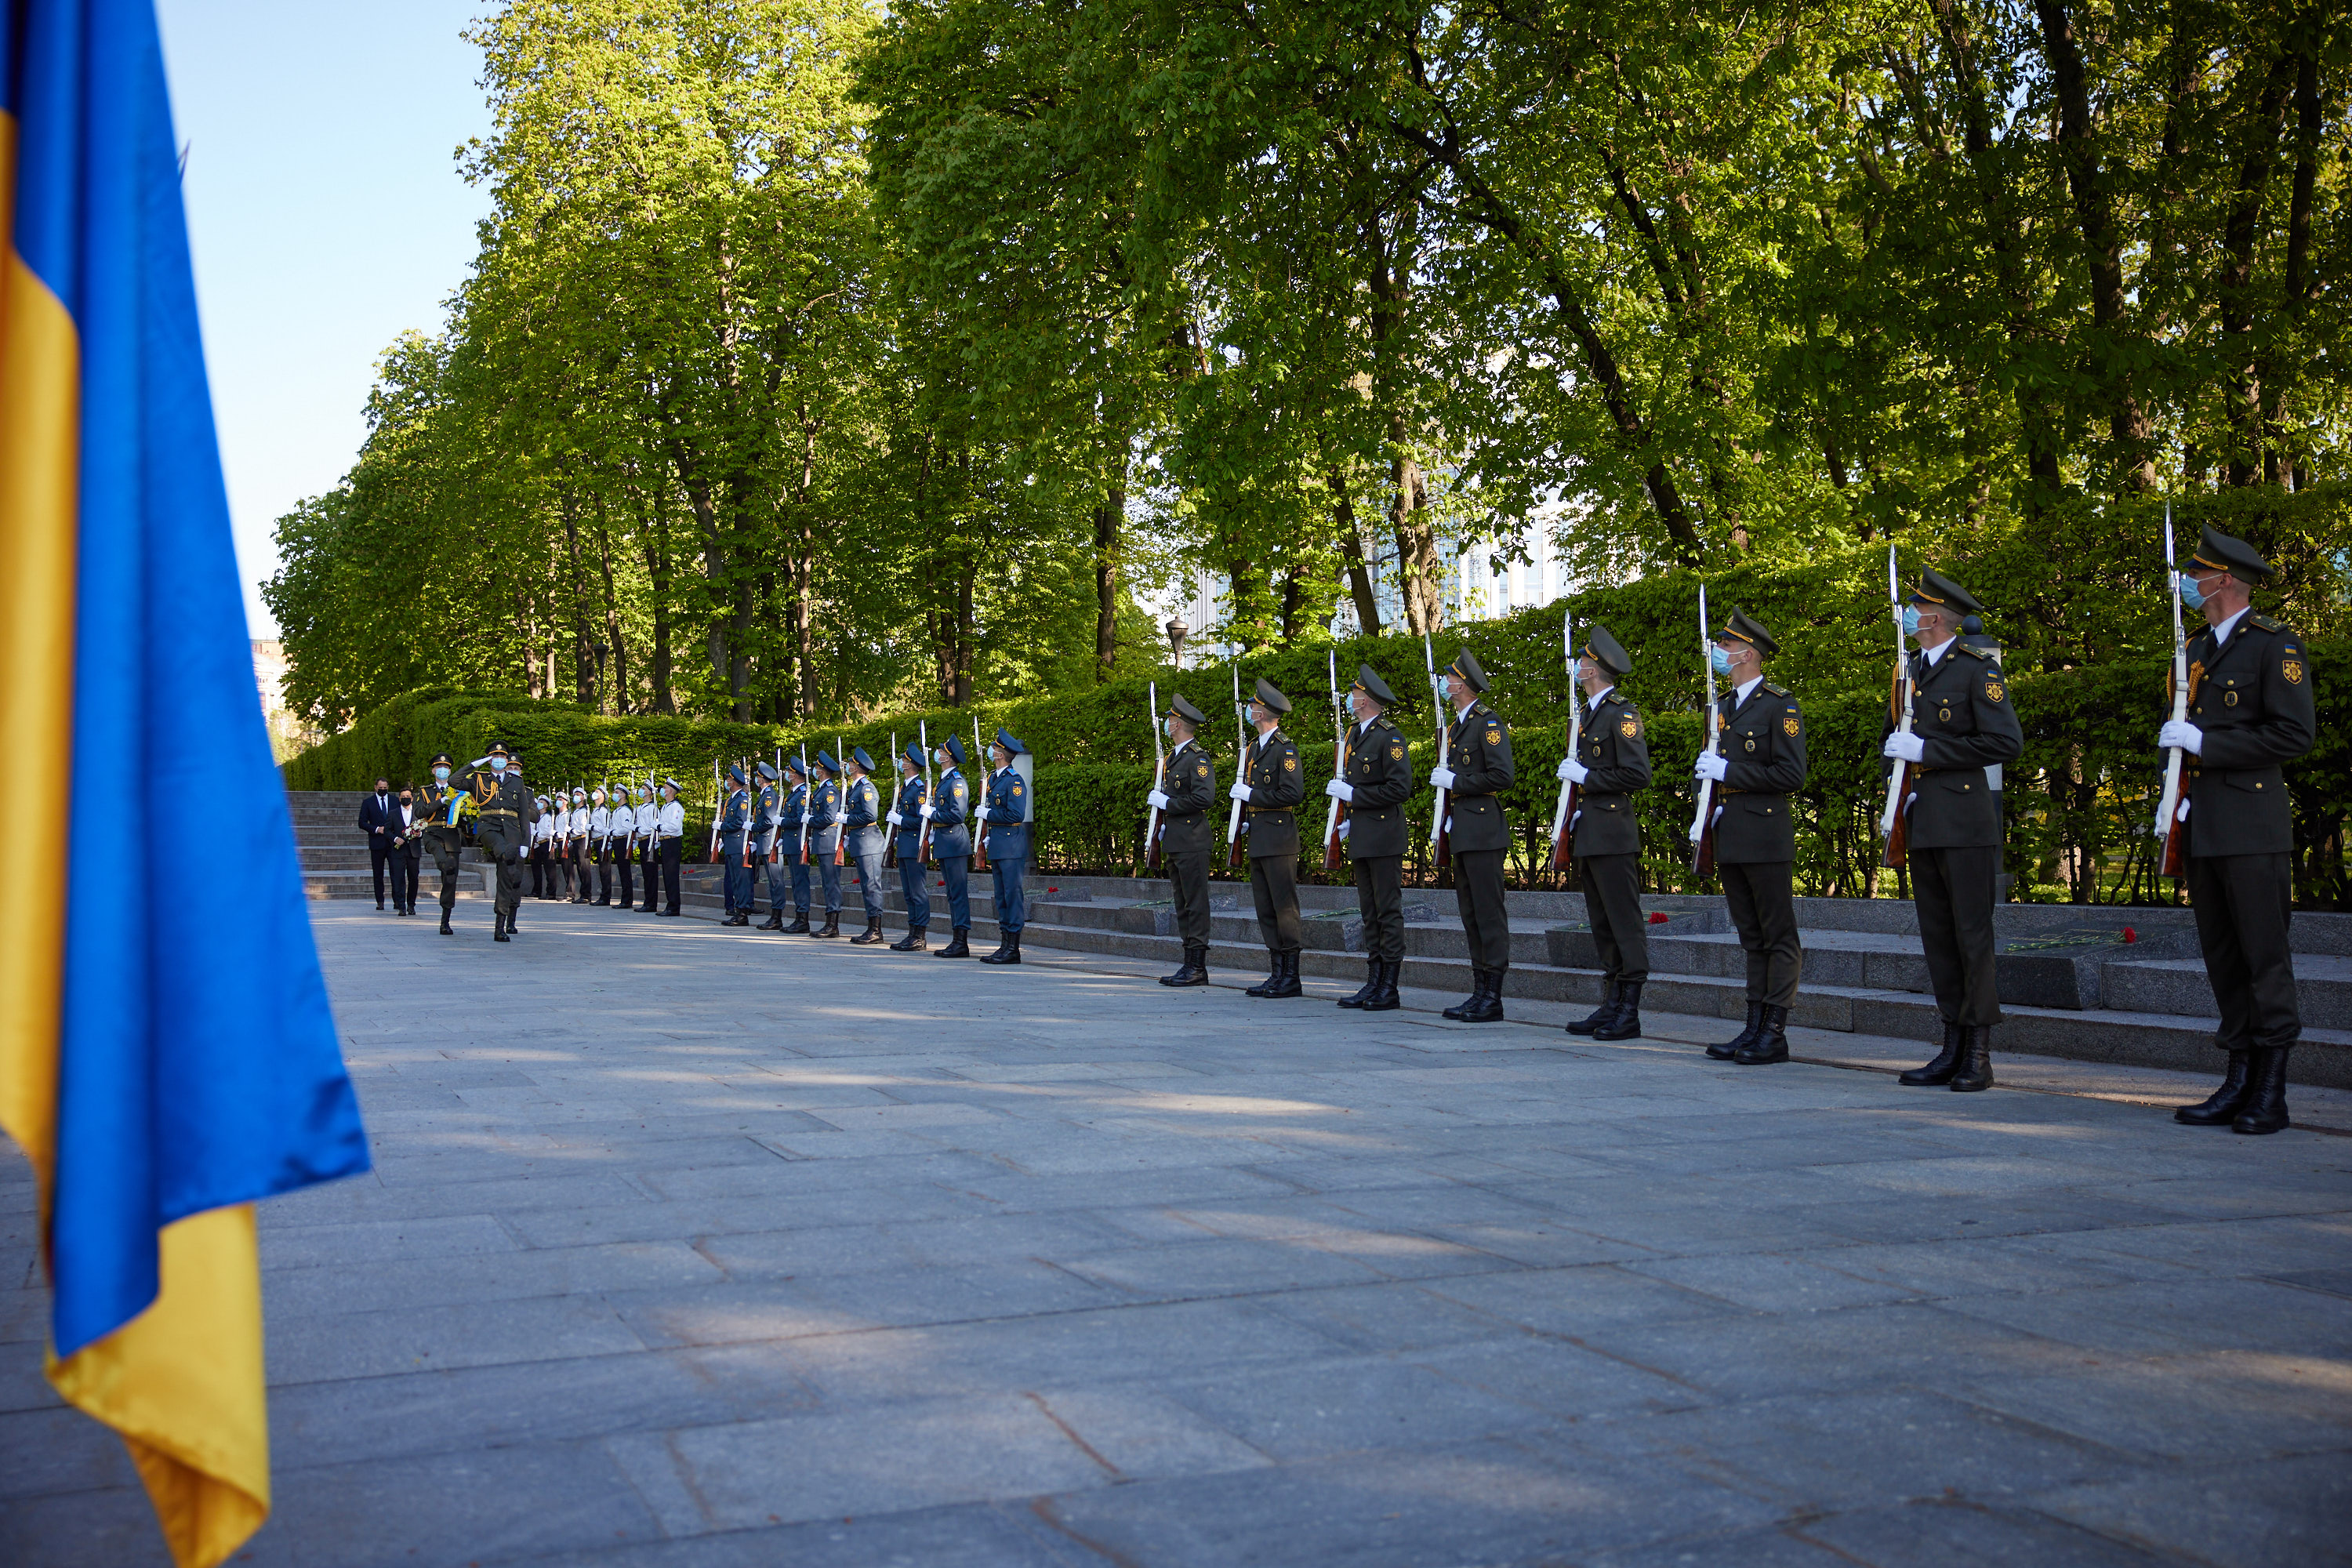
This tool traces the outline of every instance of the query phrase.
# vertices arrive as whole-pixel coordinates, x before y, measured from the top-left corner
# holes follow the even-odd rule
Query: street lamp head
[[[1164,630],[1169,639],[1171,649],[1172,661],[1176,668],[1181,669],[1183,646],[1191,628],[1179,615],[1171,617],[1165,625]]]

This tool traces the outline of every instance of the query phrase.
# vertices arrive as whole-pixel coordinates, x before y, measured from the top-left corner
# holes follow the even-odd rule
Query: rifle
[[[1563,871],[1571,870],[1573,861],[1572,825],[1577,812],[1577,786],[1571,780],[1562,779],[1552,826],[1552,868]],[[1564,660],[1570,681],[1570,716],[1568,728],[1567,756],[1574,761],[1580,752],[1581,705],[1578,701],[1578,660],[1575,655],[1572,630],[1572,614],[1563,614]]]
[[[1238,661],[1233,667],[1234,700],[1237,723],[1236,781],[1246,783],[1248,772],[1247,709],[1241,697],[1238,680]],[[1242,833],[1244,806],[1240,799],[1234,798],[1230,811],[1228,831],[1228,868],[1238,867],[1243,863]]]
[[[985,797],[985,791],[980,800],[974,800],[967,816],[967,823],[972,847],[969,870],[977,871],[989,869],[986,849],[985,824],[982,821],[982,802]],[[988,775],[981,760],[979,719],[976,713],[973,717],[973,759],[975,765],[982,768],[984,780]]]
[[[845,756],[842,738],[837,734],[835,758],[837,770],[835,781],[839,816],[845,820],[849,784],[846,774],[848,763]],[[844,865],[846,830],[845,824],[836,824],[836,838],[833,862],[836,868]]]
[[[1895,546],[1889,543],[1888,581],[1891,611],[1895,626],[1895,661],[1890,684],[1890,719],[1896,733],[1912,734],[1914,727],[1915,679],[1905,644]],[[1912,763],[1895,758],[1889,773],[1887,793],[1878,825],[1883,842],[1882,866],[1899,869],[1906,863],[1908,820],[1901,806],[1909,788]]]
[[[1336,651],[1327,648],[1327,680],[1335,712],[1335,750],[1333,780],[1343,783],[1349,743],[1349,728],[1346,700],[1336,683]],[[1329,801],[1323,843],[1323,869],[1327,874],[1336,869],[1339,862],[1340,826],[1348,818],[1348,805],[1334,795]]]
[[[896,866],[896,844],[898,834],[896,828],[886,823],[885,826],[887,830],[885,865],[886,868]],[[901,765],[902,760],[897,742],[896,731],[891,732],[891,753],[894,769]],[[901,792],[899,781],[895,780],[891,810],[897,810],[898,796]]]
[[[802,771],[805,794],[803,810],[802,861],[803,866],[814,866],[812,837],[807,823],[808,811],[813,807],[815,788],[803,740],[801,748]]]
[[[2186,876],[2186,835],[2178,831],[2182,808],[2181,789],[2184,752],[2178,748],[2168,748],[2163,787],[2155,830],[2163,844],[2159,875],[2180,879]],[[2165,547],[2174,632],[2174,651],[2170,678],[2173,720],[2185,722],[2192,695],[2193,674],[2189,664],[2183,626],[2183,613],[2168,499],[2165,510]]]
[[[1714,780],[1702,778],[1698,782],[1697,812],[1690,830],[1693,851],[1694,874],[1704,877],[1713,873],[1715,854]],[[1713,662],[1709,655],[1710,643],[1706,589],[1703,582],[1699,590],[1700,649],[1705,674],[1707,742],[1703,755],[1719,756],[1721,720],[1717,708],[1717,700]]]
[[[721,761],[714,758],[713,770],[713,812],[708,859],[709,863],[716,864],[719,861],[719,804],[721,797]]]
[[[924,805],[936,814],[936,805],[931,784],[931,752],[928,743],[927,720],[919,720],[919,742],[923,754]],[[919,818],[918,867],[928,864],[932,816],[926,816]]]
[[[776,750],[774,765],[777,775],[778,800],[772,816],[769,832],[769,838],[764,856],[766,863],[772,865],[777,863],[781,833],[781,817],[789,792],[783,783],[782,751],[780,745]]]
[[[1424,659],[1432,690],[1439,752],[1438,768],[1450,768],[1450,731],[1444,716],[1445,696],[1443,679],[1434,669],[1433,652],[1429,634],[1424,632]],[[1433,818],[1430,840],[1433,867],[1441,870],[1450,866],[1450,838],[1447,825],[1448,791],[1440,787],[1435,791]]]
[[[1164,791],[1166,760],[1162,744],[1161,721],[1154,680],[1150,683],[1148,697],[1152,737],[1155,750],[1154,792]],[[1157,805],[1148,804],[1146,816],[1146,852],[1147,868],[1156,869],[1160,863],[1160,837],[1161,823],[1161,809]]]

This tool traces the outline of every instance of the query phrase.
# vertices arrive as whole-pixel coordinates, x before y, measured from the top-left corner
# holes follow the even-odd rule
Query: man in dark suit
[[[1341,827],[1354,870],[1369,968],[1366,985],[1336,1005],[1370,1011],[1394,1010],[1401,1005],[1398,989],[1404,947],[1401,871],[1411,835],[1403,805],[1414,787],[1408,740],[1386,716],[1397,699],[1370,665],[1360,665],[1348,699],[1357,721],[1347,732],[1339,776],[1326,782],[1326,793],[1342,803],[1349,814]]]
[[[1606,627],[1593,626],[1578,660],[1579,680],[1589,705],[1589,717],[1579,733],[1578,755],[1562,760],[1558,776],[1578,787],[1577,812],[1570,826],[1574,860],[1580,872],[1591,926],[1603,972],[1603,1002],[1593,1015],[1566,1026],[1567,1031],[1606,1042],[1640,1037],[1639,1002],[1648,973],[1646,931],[1640,905],[1640,826],[1631,793],[1649,786],[1652,772],[1643,719],[1618,685],[1631,668],[1631,658]]]
[[[394,855],[393,822],[396,814],[387,777],[375,780],[373,792],[362,803],[356,825],[367,834],[376,910],[383,910],[387,868]]]
[[[1465,927],[1474,982],[1472,996],[1443,1012],[1444,1016],[1465,1022],[1503,1021],[1502,993],[1509,963],[1510,932],[1505,892],[1505,863],[1512,832],[1500,796],[1515,781],[1515,766],[1508,731],[1498,712],[1482,700],[1490,681],[1466,647],[1443,673],[1446,700],[1454,711],[1446,737],[1446,763],[1430,773],[1433,784],[1448,793],[1445,804],[1458,911]]]
[[[1208,814],[1216,798],[1213,757],[1194,740],[1206,720],[1201,710],[1181,695],[1172,696],[1161,720],[1173,748],[1166,756],[1158,785],[1149,799],[1162,814],[1160,847],[1168,868],[1175,908],[1175,921],[1185,956],[1178,971],[1160,978],[1160,984],[1187,987],[1209,984],[1206,967],[1212,931],[1209,879],[1216,829]]]
[[[2289,1125],[2284,1089],[2288,1052],[2300,1039],[2300,1014],[2289,940],[2293,868],[2293,821],[2283,766],[2310,752],[2316,732],[2314,680],[2304,639],[2285,625],[2251,609],[2252,584],[2269,576],[2273,568],[2245,542],[2208,527],[2180,579],[2184,606],[2201,610],[2207,627],[2190,639],[2188,718],[2163,725],[2158,745],[2184,752],[2184,796],[2171,831],[2188,833],[2185,878],[2221,1025],[2215,1042],[2228,1055],[2224,1080],[2209,1100],[2176,1110],[2176,1119],[2188,1125],[2228,1126],[2240,1134],[2268,1134]]]
[[[1279,716],[1290,710],[1290,700],[1268,680],[1259,679],[1248,715],[1259,736],[1245,747],[1238,766],[1241,774],[1228,793],[1242,801],[1255,907],[1270,958],[1270,975],[1244,994],[1265,999],[1300,996],[1299,955],[1303,943],[1296,888],[1299,839],[1296,812],[1304,796],[1304,781],[1296,745],[1279,728]]]

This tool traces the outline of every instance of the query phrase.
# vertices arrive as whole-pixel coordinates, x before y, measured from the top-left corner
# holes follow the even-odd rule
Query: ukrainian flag
[[[17,842],[45,860],[63,850],[58,894],[0,900],[0,1121],[38,1173],[53,1312],[48,1376],[66,1399],[121,1432],[180,1564],[218,1563],[266,1520],[270,1494],[254,1200],[366,1169],[369,1156],[307,919],[289,816],[254,685],[197,326],[174,142],[152,0],[0,0],[0,205],[8,242],[0,263],[0,738],[21,763],[0,790]],[[163,919],[127,895],[124,850],[196,829],[212,906],[195,919]]]

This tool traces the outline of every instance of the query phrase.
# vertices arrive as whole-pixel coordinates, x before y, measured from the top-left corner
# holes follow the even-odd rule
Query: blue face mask
[[[436,766],[433,770],[433,775],[437,782],[446,782],[449,776],[449,769],[445,766]]]
[[[1709,661],[1714,673],[1719,677],[1728,677],[1732,672],[1732,663],[1729,654],[1719,647],[1709,647]]]
[[[494,776],[501,775],[506,772],[507,763],[504,759],[492,758],[489,763],[489,768]]]
[[[2205,596],[2197,582],[2186,573],[2179,574],[2179,592],[2184,607],[2193,611],[2201,609],[2205,600]]]
[[[1901,624],[1903,634],[1907,637],[1916,637],[1919,626],[1919,614],[1916,606],[1906,605],[1902,610]]]

